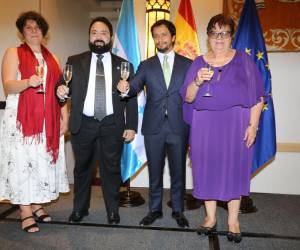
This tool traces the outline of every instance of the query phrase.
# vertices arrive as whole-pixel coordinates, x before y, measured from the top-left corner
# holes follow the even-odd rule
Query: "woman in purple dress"
[[[264,95],[262,78],[254,62],[246,53],[239,52],[231,48],[231,44],[234,31],[234,24],[232,19],[221,14],[212,17],[207,27],[209,49],[206,54],[197,58],[190,67],[181,90],[181,95],[185,101],[183,105],[185,121],[190,124],[190,155],[192,162],[193,180],[194,188],[193,193],[194,197],[204,200],[206,211],[206,216],[203,223],[198,230],[198,234],[209,234],[216,230],[216,216],[217,200],[228,202],[228,223],[229,231],[227,236],[230,241],[240,242],[242,240],[238,216],[241,196],[249,195],[252,158],[252,146],[255,140],[262,108]]]

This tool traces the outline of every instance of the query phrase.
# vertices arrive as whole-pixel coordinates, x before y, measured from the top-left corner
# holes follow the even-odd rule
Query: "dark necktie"
[[[104,68],[102,60],[103,56],[101,54],[96,56],[98,57],[96,70],[95,87],[95,91],[94,110],[94,116],[97,120],[101,121],[106,115],[106,98],[105,81]]]

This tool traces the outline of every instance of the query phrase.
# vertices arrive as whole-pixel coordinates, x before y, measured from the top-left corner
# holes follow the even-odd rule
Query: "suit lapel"
[[[157,81],[160,87],[165,91],[167,91],[167,89],[163,73],[162,65],[161,64],[158,56],[156,55],[154,60],[153,67],[153,72],[157,72],[157,79],[158,79]]]
[[[176,81],[176,73],[181,71],[180,66],[180,60],[177,54],[175,53],[174,61],[173,66],[170,82],[169,87],[168,89],[170,90],[175,83]]]
[[[120,63],[117,58],[118,57],[114,56],[111,52],[111,57],[112,73],[112,91],[116,90],[116,86],[120,79]]]
[[[91,54],[92,56],[91,52],[89,52],[85,54],[84,55],[81,59],[81,66],[83,74],[86,80],[87,81],[84,81],[86,85],[86,87],[89,81],[90,66],[91,62]]]

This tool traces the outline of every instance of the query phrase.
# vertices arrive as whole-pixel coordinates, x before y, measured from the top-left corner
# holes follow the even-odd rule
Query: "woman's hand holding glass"
[[[202,96],[208,97],[213,95],[210,94],[209,87],[209,82],[212,78],[214,73],[209,67],[203,67],[198,70],[196,75],[195,77],[189,86],[188,86],[186,95],[186,99],[185,99],[188,103],[192,103],[195,99],[199,90],[199,88],[205,81],[208,84],[206,93]]]
[[[38,90],[37,89],[37,93],[45,93],[43,85],[44,69],[44,60],[39,60],[37,65],[35,67],[35,72],[37,76],[38,76],[40,80],[39,81],[39,86],[40,86]]]
[[[36,75],[32,75],[27,81],[28,88],[29,87],[33,87],[33,88],[37,87],[41,85],[41,81],[42,81],[41,77],[39,77],[39,76],[35,74]]]
[[[211,69],[206,67],[205,68],[201,68],[197,73],[197,77],[200,82],[203,83],[205,81],[209,81],[211,80],[214,73],[215,72]]]
[[[210,82],[213,76],[214,72],[212,63],[207,63],[207,67],[201,69],[202,71],[202,77],[203,81],[206,81],[207,83],[207,90],[203,96],[206,97],[212,97],[212,94],[210,92]]]
[[[213,71],[212,71],[207,68],[201,68],[197,73],[195,80],[195,82],[198,87],[203,84],[204,81],[210,81],[213,75]]]

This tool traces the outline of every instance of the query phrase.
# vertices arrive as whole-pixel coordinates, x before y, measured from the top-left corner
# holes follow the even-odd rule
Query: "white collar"
[[[175,53],[173,49],[167,53],[163,53],[158,51],[157,54],[158,57],[161,58],[165,58],[163,57],[167,55],[168,57],[169,58],[174,58],[175,57]]]
[[[104,59],[108,57],[109,55],[110,57],[110,52],[106,52],[102,54]],[[99,54],[92,52],[92,57],[96,59],[98,59],[97,56]]]

